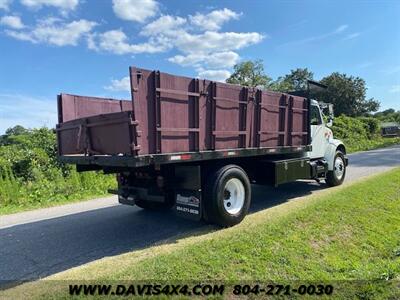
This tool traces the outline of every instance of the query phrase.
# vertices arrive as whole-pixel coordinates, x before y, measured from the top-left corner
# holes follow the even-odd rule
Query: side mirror
[[[334,115],[333,104],[328,104],[328,111],[329,115],[328,118],[329,118],[327,123],[326,124],[327,127],[332,127],[333,123]]]
[[[334,115],[333,104],[328,104],[328,108],[329,114],[330,119],[332,119],[333,121]]]

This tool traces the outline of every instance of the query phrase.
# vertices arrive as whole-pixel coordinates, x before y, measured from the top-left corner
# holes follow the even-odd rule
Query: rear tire
[[[327,174],[326,181],[327,185],[331,187],[341,185],[343,182],[345,178],[346,172],[346,167],[345,163],[344,154],[340,151],[336,151],[335,157],[334,160],[334,170],[330,171],[329,170]]]
[[[240,223],[248,213],[251,200],[251,186],[247,175],[243,169],[235,165],[227,165],[215,171],[206,183],[204,196],[205,218],[208,221],[223,227],[229,227]]]

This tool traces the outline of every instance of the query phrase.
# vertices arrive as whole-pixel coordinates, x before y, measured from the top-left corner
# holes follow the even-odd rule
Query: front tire
[[[212,176],[209,177],[205,187],[204,202],[206,218],[207,221],[214,223],[223,227],[228,227],[233,226],[241,222],[247,214],[249,209],[251,198],[251,187],[249,179],[244,170],[238,166],[234,165],[227,165],[214,172]]]
[[[336,151],[335,157],[334,160],[334,170],[330,171],[329,170],[327,174],[326,181],[327,185],[331,187],[337,186],[342,184],[345,178],[346,172],[346,167],[344,155],[341,151]]]

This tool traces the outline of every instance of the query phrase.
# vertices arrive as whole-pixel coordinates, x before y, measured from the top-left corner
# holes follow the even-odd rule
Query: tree
[[[20,125],[16,125],[16,126],[8,128],[5,133],[7,135],[20,135],[25,134],[29,131],[28,130],[24,128],[24,127]]]
[[[29,133],[29,130],[20,125],[16,125],[16,126],[8,128],[5,133],[4,135],[0,135],[0,145],[4,145],[12,143],[14,139],[17,139],[22,135]]]
[[[320,82],[328,87],[326,91],[314,95],[317,100],[334,104],[335,108],[335,115],[339,115],[344,114],[350,116],[362,116],[378,110],[380,103],[376,100],[374,98],[366,99],[366,90],[365,81],[359,77],[350,76],[336,72],[335,72],[330,75],[323,78]]]
[[[245,61],[235,65],[233,74],[226,80],[227,83],[236,84],[252,87],[266,88],[269,86],[272,79],[265,74],[264,70],[263,61],[261,60],[256,60],[254,61]]]
[[[298,68],[294,70],[291,70],[290,74],[280,77],[275,81],[271,84],[270,89],[277,91],[283,92],[298,91],[307,89],[307,80],[313,80],[313,73],[306,68]]]
[[[390,108],[380,112],[375,113],[373,116],[383,122],[396,122],[400,123],[400,111],[395,111],[395,110]]]

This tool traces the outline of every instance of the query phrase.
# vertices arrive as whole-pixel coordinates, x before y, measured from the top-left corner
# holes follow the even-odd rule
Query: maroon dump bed
[[[128,101],[76,96],[64,94],[58,96],[59,123],[57,127],[59,151],[60,156],[68,156],[72,155],[140,157],[159,154],[184,153],[208,153],[212,150],[242,149],[294,149],[305,151],[309,142],[309,128],[308,115],[309,101],[305,98],[296,96],[206,80],[178,76],[131,67],[130,72],[132,96],[132,101]]]

